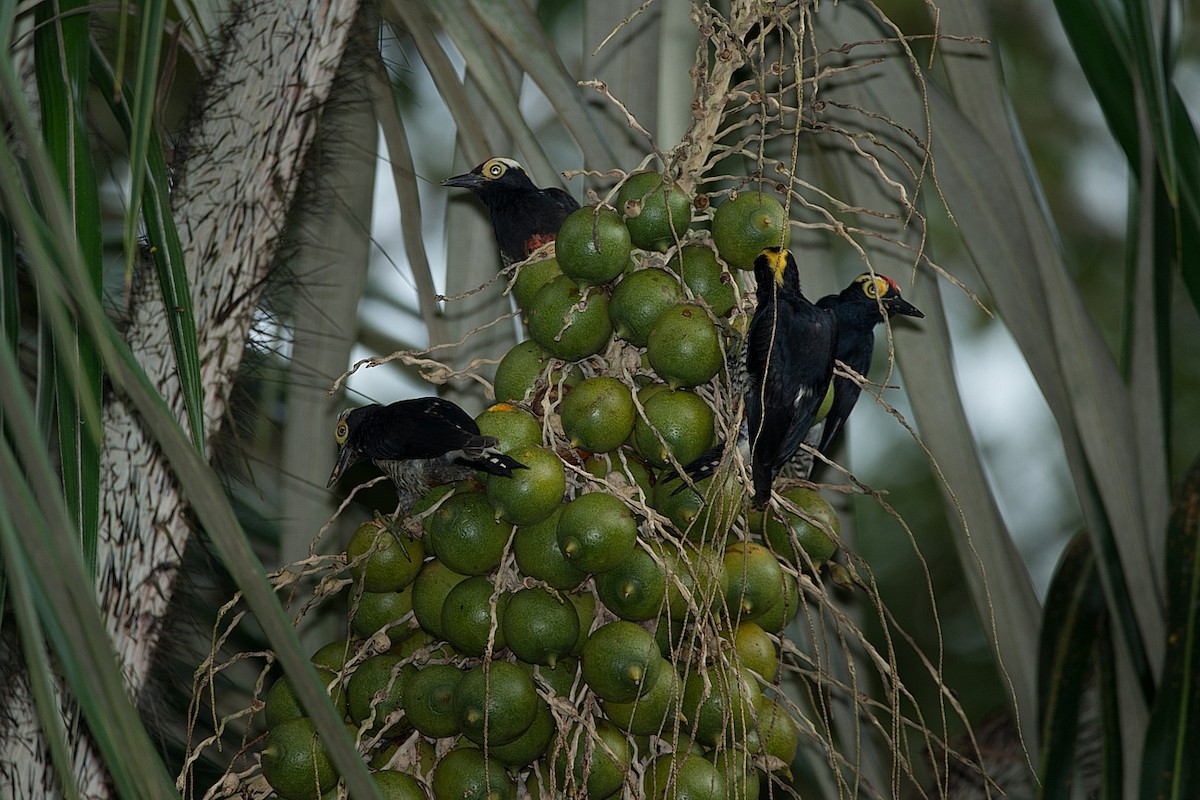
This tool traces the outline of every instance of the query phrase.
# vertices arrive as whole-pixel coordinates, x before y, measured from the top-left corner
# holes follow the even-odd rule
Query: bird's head
[[[856,278],[851,286],[856,287],[862,298],[874,305],[881,303],[889,317],[899,314],[921,318],[925,316],[922,312],[902,297],[898,286],[891,278],[878,274],[863,273]]]
[[[468,189],[482,197],[502,188],[515,189],[536,189],[522,165],[511,158],[493,157],[467,173],[449,178],[442,182],[443,186]]]
[[[378,406],[373,405],[359,408],[347,409],[340,413],[335,424],[334,437],[338,447],[338,454],[336,462],[327,484],[327,488],[331,488],[340,478],[345,471],[363,458],[362,452],[356,435],[357,429],[362,417]]]
[[[755,262],[755,272],[761,283],[764,275],[769,277],[777,287],[783,287],[786,283],[799,288],[799,278],[798,267],[794,257],[789,249],[781,247],[768,247],[761,251]]]

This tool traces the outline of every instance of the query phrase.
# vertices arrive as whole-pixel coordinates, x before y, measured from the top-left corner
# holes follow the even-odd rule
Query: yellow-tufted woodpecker
[[[345,410],[339,416],[335,428],[338,456],[327,485],[331,488],[349,467],[362,460],[372,460],[395,484],[399,501],[397,516],[407,514],[415,502],[431,487],[471,477],[476,469],[494,475],[510,477],[514,469],[525,468],[520,462],[493,449],[499,443],[495,437],[482,435],[475,421],[456,404],[438,397],[423,397],[384,405],[374,404]]]
[[[773,481],[804,441],[831,380],[837,340],[837,321],[832,311],[815,306],[801,292],[797,263],[789,250],[775,247],[764,249],[754,262],[758,304],[747,333],[744,351],[746,373],[745,408],[754,491],[753,506],[762,508],[769,500]]]
[[[921,318],[924,314],[901,296],[899,288],[895,282],[883,275],[865,273],[856,277],[849,286],[837,294],[825,296],[818,301],[818,307],[832,311],[837,321],[837,336],[836,359],[860,375],[865,376],[870,367],[874,346],[874,328],[884,321],[885,313],[889,319],[897,314]],[[832,405],[825,419],[817,449],[825,455],[856,404],[861,391],[861,386],[850,378],[835,376],[833,380],[834,394]]]
[[[505,268],[525,259],[542,245],[554,240],[564,219],[580,206],[575,199],[562,189],[553,187],[538,189],[518,162],[510,158],[494,157],[465,174],[452,177],[442,182],[443,186],[469,189],[488,209],[493,229]]]

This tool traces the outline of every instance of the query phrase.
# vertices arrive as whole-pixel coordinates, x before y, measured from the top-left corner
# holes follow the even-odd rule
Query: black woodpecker
[[[467,188],[487,207],[505,268],[526,258],[542,245],[554,240],[564,219],[580,207],[575,199],[561,188],[537,188],[519,163],[509,158],[495,157],[474,168],[471,172],[442,181],[442,186]]]
[[[897,314],[920,318],[924,317],[923,313],[902,297],[898,285],[892,280],[882,275],[860,274],[848,287],[837,294],[825,296],[818,301],[818,307],[832,311],[837,320],[837,337],[836,358],[859,375],[866,375],[871,363],[874,346],[874,328],[884,321],[884,313],[889,319]],[[817,449],[827,455],[834,439],[840,431],[862,392],[860,385],[849,378],[835,376],[833,380],[834,394],[832,406],[826,418]]]
[[[408,513],[416,501],[431,487],[471,477],[476,470],[507,477],[525,465],[493,449],[499,442],[495,437],[482,435],[475,421],[456,404],[436,396],[394,402],[386,406],[375,404],[345,410],[339,415],[335,429],[335,439],[339,447],[338,456],[327,486],[332,488],[347,468],[364,459],[372,461],[394,482],[399,500],[397,518]]]
[[[761,509],[769,500],[773,481],[804,441],[831,380],[837,342],[838,322],[832,311],[815,306],[801,292],[797,263],[789,250],[775,247],[763,250],[754,262],[758,304],[748,330],[744,354],[746,371],[745,408],[754,489],[753,506]]]

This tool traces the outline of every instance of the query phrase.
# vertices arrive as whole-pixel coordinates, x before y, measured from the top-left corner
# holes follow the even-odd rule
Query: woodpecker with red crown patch
[[[924,314],[901,296],[899,287],[891,278],[878,274],[865,273],[858,276],[842,292],[823,297],[816,303],[819,308],[831,310],[837,320],[837,336],[836,359],[860,375],[865,376],[870,367],[875,343],[874,327],[898,314],[923,319]],[[827,455],[835,438],[842,428],[859,398],[861,386],[850,378],[835,376],[833,380],[833,400],[831,408],[826,417],[817,448],[822,453]]]
[[[521,164],[510,158],[494,157],[477,166],[468,173],[452,177],[442,182],[443,186],[469,189],[489,211],[492,226],[505,268],[524,260],[538,248],[554,240],[563,221],[571,213],[579,208],[578,202],[564,190],[555,187],[539,188],[534,184]]]
[[[499,442],[495,437],[482,435],[474,419],[454,403],[438,397],[425,397],[394,402],[388,405],[373,404],[345,410],[338,417],[335,429],[338,457],[327,485],[331,488],[347,469],[362,460],[372,460],[395,484],[398,497],[397,518],[408,513],[419,498],[432,487],[472,477],[476,470],[510,478],[513,470],[527,468],[518,461],[494,449]]]

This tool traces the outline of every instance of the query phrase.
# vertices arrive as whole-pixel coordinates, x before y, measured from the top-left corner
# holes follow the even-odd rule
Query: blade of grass
[[[42,3],[36,7],[35,68],[44,138],[74,221],[74,234],[87,267],[94,295],[99,298],[102,278],[102,245],[98,186],[90,153],[86,110],[88,66],[90,46],[90,18],[85,0],[65,0],[57,4]],[[102,369],[91,344],[85,337],[77,337],[71,352],[60,347],[47,353],[54,362],[56,390],[55,395],[60,467],[71,514],[78,527],[80,546],[94,578],[99,518],[99,462],[98,431],[86,431],[81,420],[86,416],[98,416]],[[86,390],[79,392],[69,391],[61,359],[78,360]],[[85,403],[94,405],[95,414],[84,414],[79,407]]]
[[[1104,598],[1087,536],[1081,532],[1070,543],[1060,559],[1047,594],[1039,644],[1038,696],[1042,747],[1040,757],[1041,798],[1071,800],[1076,770],[1076,746],[1079,730],[1080,713],[1087,690],[1096,680],[1092,667],[1097,637],[1103,629]]]
[[[154,263],[164,307],[169,309],[168,325],[192,441],[198,452],[205,453],[205,435],[203,409],[203,391],[195,321],[190,286],[178,231],[174,223],[170,192],[170,180],[158,135],[150,126],[146,133],[148,140],[143,153],[145,201],[142,208],[150,254]],[[92,77],[127,137],[132,137],[135,127],[126,102],[117,96],[113,71],[100,49],[93,47]]]
[[[1193,796],[1200,783],[1200,763],[1195,756],[1200,750],[1200,462],[1198,458],[1179,488],[1170,519],[1167,540],[1167,648],[1164,670],[1147,730],[1142,757],[1140,797],[1179,800]]]

